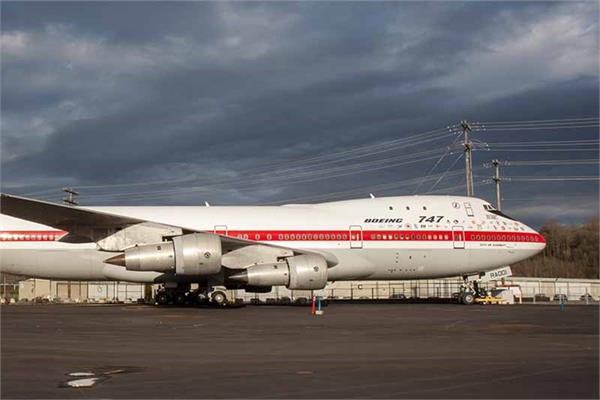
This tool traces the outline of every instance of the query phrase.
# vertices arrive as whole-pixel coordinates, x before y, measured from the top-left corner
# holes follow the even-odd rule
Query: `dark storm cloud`
[[[58,3],[2,2],[2,185],[24,193],[66,184],[82,185],[190,178],[234,178],[274,161],[314,155],[433,129],[466,118],[485,120],[543,119],[598,115],[598,76],[597,3],[356,3],[188,3],[126,2]],[[287,187],[261,182],[254,190],[214,189],[200,195],[176,191],[168,199],[150,198],[149,202],[193,203],[205,198],[221,202],[260,202],[356,188],[358,178],[350,176]],[[372,185],[423,175],[434,162],[379,172],[363,177]],[[97,201],[110,201],[106,193],[98,193]],[[167,188],[183,189],[175,183]],[[140,196],[127,201],[144,201]]]
[[[67,2],[15,2],[10,4],[4,3],[2,7],[2,17],[3,31],[19,30],[32,31],[43,33],[48,25],[56,24],[72,26],[78,35],[99,36],[112,41],[139,45],[161,39],[166,35],[175,35],[185,32],[193,31],[209,40],[214,39],[218,32],[215,22],[213,5],[209,3],[175,2]]]

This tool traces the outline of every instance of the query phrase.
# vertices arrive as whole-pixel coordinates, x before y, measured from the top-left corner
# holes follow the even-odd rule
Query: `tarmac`
[[[335,304],[328,305],[323,316],[311,316],[309,307],[277,306],[251,306],[229,309],[155,307],[142,305],[13,305],[1,307],[1,398],[12,398],[599,398],[599,307],[567,305],[563,311],[557,305],[465,306],[450,304]],[[88,388],[70,388],[66,381],[80,379],[68,373],[90,374],[96,384]]]

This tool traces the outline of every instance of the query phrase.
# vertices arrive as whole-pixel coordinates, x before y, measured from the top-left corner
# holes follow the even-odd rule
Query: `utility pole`
[[[63,203],[71,206],[75,206],[79,204],[78,203],[75,198],[75,197],[79,195],[80,194],[71,188],[63,188],[63,192],[67,193],[67,197],[63,199]]]
[[[492,161],[492,164],[495,168],[495,175],[493,179],[495,183],[496,187],[496,208],[501,211],[501,199],[500,184],[501,180],[500,175],[500,162],[496,159]]]
[[[469,138],[469,134],[471,131],[471,126],[466,120],[460,121],[460,125],[463,131],[464,139],[463,143],[465,155],[465,167],[467,191],[467,196],[472,197],[474,194],[473,177],[472,170],[473,172],[472,159],[472,144]]]

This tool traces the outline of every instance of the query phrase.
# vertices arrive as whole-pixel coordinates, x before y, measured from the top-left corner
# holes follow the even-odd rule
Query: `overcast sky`
[[[60,188],[68,185],[80,190],[82,204],[256,204],[321,201],[361,197],[433,192],[463,194],[460,150],[447,148],[459,137],[445,128],[464,118],[473,121],[508,121],[598,117],[599,64],[598,2],[331,2],[240,3],[218,2],[119,2],[1,2],[1,143],[2,191],[56,201],[60,199]],[[598,128],[479,131],[472,138],[485,143],[517,143],[512,152],[479,149],[475,154],[476,195],[494,201],[493,186],[484,182],[493,172],[481,166],[490,159],[515,160],[598,159]],[[578,222],[598,213],[598,181],[518,181],[504,183],[504,210],[536,226],[552,216],[564,222]],[[598,165],[503,167],[503,173],[514,177],[598,176]],[[520,142],[591,140],[590,144],[556,146],[556,152],[519,146]],[[403,142],[404,138],[441,128],[434,132]],[[380,147],[365,147],[395,141]]]

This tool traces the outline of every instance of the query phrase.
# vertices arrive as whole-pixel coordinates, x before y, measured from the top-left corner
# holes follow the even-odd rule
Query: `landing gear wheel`
[[[211,298],[212,302],[216,305],[220,307],[224,307],[227,303],[227,297],[225,293],[221,291],[216,291],[212,293]]]
[[[158,305],[165,305],[169,304],[170,298],[166,292],[160,292],[162,293],[157,293],[155,300]]]
[[[184,305],[186,302],[186,297],[185,293],[177,293],[175,296],[174,301],[176,305]]]
[[[469,293],[465,293],[462,298],[462,303],[466,305],[470,305],[474,304],[475,300],[475,298],[473,294]]]

